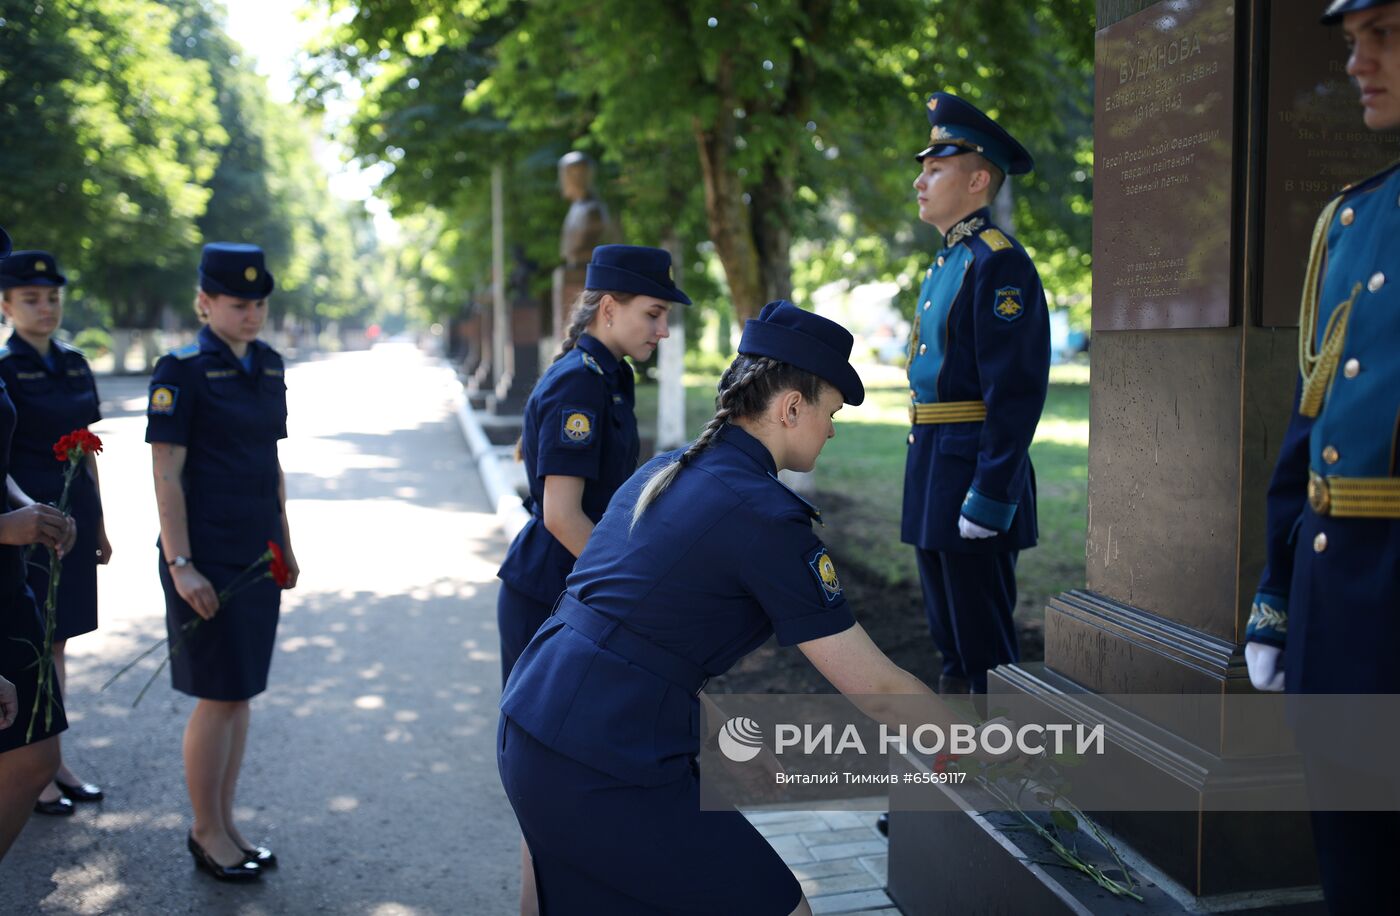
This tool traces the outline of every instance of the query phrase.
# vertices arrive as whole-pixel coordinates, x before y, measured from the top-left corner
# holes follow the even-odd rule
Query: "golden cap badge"
[[[935,97],[928,99],[927,106],[928,110],[932,111],[936,110],[939,100]]]
[[[42,260],[37,260],[34,265],[35,272],[46,272],[48,268],[47,263]]]
[[[258,276],[258,271],[256,267],[250,266],[245,269],[244,274],[245,279],[250,282],[257,280]]]

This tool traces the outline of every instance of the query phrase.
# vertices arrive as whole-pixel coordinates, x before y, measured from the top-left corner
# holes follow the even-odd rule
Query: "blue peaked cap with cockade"
[[[920,161],[928,157],[938,158],[974,152],[981,155],[1008,175],[1029,173],[1034,167],[1033,159],[1025,147],[993,120],[970,103],[946,92],[935,92],[928,98],[926,105],[927,118],[931,128],[928,146],[914,157]]]

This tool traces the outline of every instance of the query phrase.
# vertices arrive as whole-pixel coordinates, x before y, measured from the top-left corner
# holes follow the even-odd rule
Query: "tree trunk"
[[[731,161],[737,130],[734,108],[738,107],[732,92],[732,59],[726,55],[719,63],[716,80],[720,102],[714,122],[706,125],[695,119],[694,128],[703,178],[708,231],[725,272],[737,319],[742,321],[755,316],[765,301],[758,254],[749,215],[750,207],[744,200],[743,183]]]
[[[765,302],[792,298],[792,284],[790,254],[792,242],[792,227],[791,204],[794,192],[794,183],[786,163],[770,160],[765,164],[762,182],[750,193],[753,205],[749,210],[757,249],[758,265]]]

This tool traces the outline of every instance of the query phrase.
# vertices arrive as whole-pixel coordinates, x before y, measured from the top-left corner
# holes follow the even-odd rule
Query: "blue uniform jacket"
[[[14,614],[34,614],[34,601],[27,596],[23,546],[0,544],[0,638],[15,632],[28,632],[28,628],[21,629],[14,620]],[[16,424],[16,411],[8,393],[4,377],[0,374],[0,482],[8,475],[13,434]],[[8,498],[5,499],[6,505],[0,508],[9,511]]]
[[[1288,641],[1290,611],[1298,612],[1295,584],[1305,578],[1311,593],[1329,595],[1338,607],[1317,609],[1333,615],[1334,630],[1346,629],[1338,615],[1355,604],[1345,597],[1351,590],[1374,597],[1381,591],[1393,610],[1400,606],[1400,597],[1392,593],[1400,566],[1400,520],[1317,516],[1308,505],[1309,472],[1327,478],[1393,478],[1400,474],[1400,260],[1395,245],[1400,232],[1400,167],[1393,166],[1342,192],[1325,227],[1325,261],[1320,281],[1314,339],[1318,349],[1339,308],[1347,320],[1341,351],[1315,418],[1300,413],[1303,386],[1301,375],[1292,415],[1269,488],[1267,510],[1267,561],[1253,603],[1245,639],[1283,647]],[[1375,641],[1392,646],[1400,628],[1394,616],[1361,624],[1365,632],[1337,633],[1337,639]],[[1288,671],[1290,690],[1295,689],[1298,664],[1290,644]],[[1339,644],[1337,666],[1358,667],[1360,660],[1339,657],[1347,650]],[[1377,689],[1368,683],[1353,683],[1347,689]],[[1319,532],[1331,543],[1314,542]]]
[[[582,511],[597,524],[616,490],[636,471],[640,447],[634,408],[634,379],[630,365],[615,358],[606,346],[588,334],[582,334],[576,346],[549,367],[534,388],[526,404],[521,444],[530,494],[527,505],[533,516],[512,542],[497,576],[514,588],[549,606],[560,594],[576,559],[545,527],[543,523],[544,477],[553,475],[585,478]]]
[[[812,528],[813,507],[778,481],[772,456],[760,442],[738,427],[727,426],[719,441],[693,459],[629,532],[637,496],[651,474],[680,453],[666,454],[648,463],[619,490],[568,579],[567,601],[577,600],[661,652],[710,676],[719,675],[775,633],[780,644],[791,645],[841,632],[854,624],[834,565]],[[699,692],[657,675],[649,659],[642,664],[599,644],[556,614],[540,628],[512,671],[500,705],[503,712],[542,743],[593,768],[636,785],[660,785],[686,775],[699,748]]]
[[[918,403],[980,401],[987,407],[986,421],[913,426],[908,438],[901,535],[903,541],[927,550],[953,552],[1002,552],[1035,546],[1037,534],[1034,472],[1027,454],[1046,399],[1050,353],[1048,309],[1038,272],[1020,244],[991,224],[985,208],[955,225],[945,236],[945,245],[925,274],[915,312],[908,365],[911,399]],[[1001,534],[981,540],[963,539],[957,530],[960,515]]]
[[[18,334],[13,334],[0,352],[0,376],[8,385],[19,415],[11,457],[11,467],[45,471],[61,479],[63,464],[55,460],[52,447],[63,435],[101,420],[98,395],[93,374],[80,350],[56,339],[51,340],[50,354],[52,365]],[[57,499],[55,491],[52,496],[29,494],[37,499]]]
[[[287,404],[283,357],[261,340],[250,343],[251,369],[247,368],[207,326],[200,331],[196,342],[168,353],[158,361],[152,376],[148,403],[146,442],[176,444],[188,448],[182,477],[193,561],[246,567],[265,552],[269,541],[282,542],[282,520],[279,496],[278,440],[286,437]]]

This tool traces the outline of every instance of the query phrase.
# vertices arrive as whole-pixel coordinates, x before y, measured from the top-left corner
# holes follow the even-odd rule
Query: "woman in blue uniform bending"
[[[778,481],[779,470],[809,471],[834,430],[832,418],[843,402],[862,403],[864,388],[848,360],[853,338],[837,324],[779,300],[746,324],[738,356],[722,378],[715,417],[686,449],[652,460],[620,488],[579,559],[560,604],[520,657],[503,694],[498,756],[502,779],[533,856],[542,913],[809,914],[797,880],[772,848],[737,811],[700,811],[697,766],[700,689],[774,634],[782,645],[797,645],[844,694],[932,694],[924,684],[889,661],[854,621],[830,557],[811,527],[817,510]]]
[[[0,513],[0,860],[4,856],[32,812],[34,803],[56,773],[60,761],[57,735],[67,728],[59,690],[55,696],[56,704],[50,718],[42,708],[30,734],[31,715],[39,685],[33,661],[45,635],[39,609],[25,575],[23,547],[33,544],[40,550],[50,546],[64,556],[75,540],[77,533],[72,521],[50,506],[36,503],[9,484],[6,504],[20,507]],[[11,439],[16,423],[16,412],[4,378],[0,375],[0,480],[6,480],[10,472]],[[0,258],[9,255],[11,248],[9,236],[0,228]]]
[[[642,363],[653,355],[660,339],[667,337],[670,303],[690,304],[689,298],[673,283],[670,254],[662,249],[623,245],[606,245],[595,248],[587,270],[584,290],[574,308],[567,333],[556,358],[533,389],[525,407],[520,452],[529,485],[531,518],[512,542],[499,573],[498,611],[503,683],[536,630],[548,618],[570,571],[617,488],[636,471],[639,454],[632,371],[623,356]],[[528,856],[522,847],[522,914],[534,912]]]
[[[53,336],[62,322],[64,277],[55,258],[48,251],[16,251],[0,262],[0,306],[14,330],[5,347],[0,349],[0,371],[18,415],[11,451],[11,475],[23,491],[36,501],[55,504],[62,493],[65,464],[55,461],[52,447],[65,434],[100,421],[99,399],[92,372],[81,352]],[[77,525],[78,541],[64,562],[58,596],[56,628],[52,647],[55,672],[60,688],[66,687],[65,648],[68,639],[97,629],[97,565],[108,563],[112,552],[104,527],[96,456],[90,456],[71,484],[69,510]],[[66,816],[74,813],[74,802],[95,802],[104,798],[100,787],[80,779],[65,762],[34,805],[37,813]],[[36,597],[48,594],[47,552],[32,554],[27,579]]]
[[[282,357],[257,337],[267,317],[267,298],[275,286],[260,247],[244,244],[212,243],[204,247],[195,309],[204,323],[196,342],[171,352],[157,363],[149,390],[147,440],[152,444],[156,496],[160,520],[160,577],[166,598],[169,639],[180,646],[171,659],[172,686],[198,699],[185,731],[183,747],[187,784],[195,819],[187,843],[196,864],[221,880],[252,881],[277,862],[270,849],[250,845],[233,821],[234,798],[249,727],[251,698],[265,690],[279,614],[280,587],[267,577],[230,598],[220,599],[221,590],[265,552],[270,541],[280,545],[290,574],[286,587],[294,587],[298,573],[285,512],[285,487],[278,456],[278,441],[286,436],[286,390]],[[181,641],[186,625],[201,620]]]

